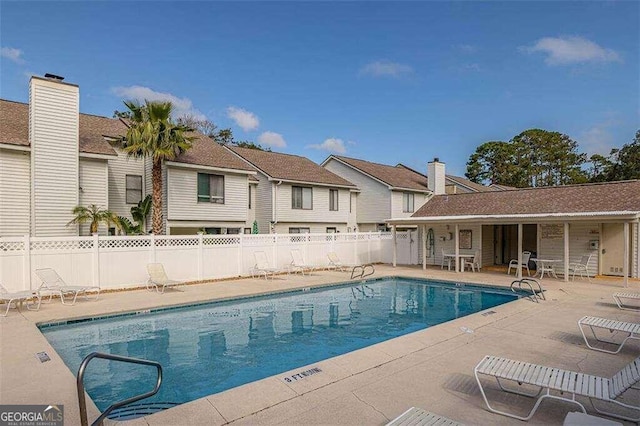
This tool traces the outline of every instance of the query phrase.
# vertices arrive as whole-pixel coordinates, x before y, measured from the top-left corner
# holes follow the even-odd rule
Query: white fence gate
[[[42,268],[54,268],[68,284],[87,284],[98,285],[104,289],[143,286],[147,279],[146,264],[157,262],[162,263],[171,279],[193,281],[248,276],[254,264],[254,252],[264,251],[274,267],[283,267],[291,263],[291,250],[298,249],[303,253],[305,262],[311,265],[324,265],[328,264],[327,253],[335,251],[344,263],[365,263],[374,262],[391,263],[393,254],[391,233],[336,233],[332,234],[269,234],[247,235],[145,236],[81,237],[20,237],[0,238],[0,283],[10,291],[36,289],[40,284],[34,270]],[[410,236],[399,232],[397,236],[398,264],[411,264]]]

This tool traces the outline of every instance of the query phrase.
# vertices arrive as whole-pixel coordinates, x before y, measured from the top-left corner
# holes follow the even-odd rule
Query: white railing
[[[34,270],[42,268],[54,268],[69,285],[93,284],[105,289],[143,286],[147,279],[146,264],[157,262],[162,263],[171,279],[193,281],[248,276],[255,262],[253,254],[257,251],[264,251],[273,266],[283,268],[291,262],[291,249],[297,249],[302,252],[306,263],[312,265],[324,265],[328,264],[327,253],[336,252],[342,261],[347,264],[379,262],[388,263],[392,261],[392,237],[390,233],[337,233],[333,234],[269,234],[247,235],[145,236],[79,237],[10,237],[0,238],[0,283],[10,291],[36,289],[40,284]],[[398,265],[411,263],[408,253],[409,238],[398,232]]]

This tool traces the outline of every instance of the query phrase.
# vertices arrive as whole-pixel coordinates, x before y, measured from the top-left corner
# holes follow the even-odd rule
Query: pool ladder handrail
[[[373,265],[373,264],[368,263],[370,264],[358,265],[354,266],[351,273],[351,279],[359,278],[362,279],[375,273],[375,269]],[[370,271],[366,272],[368,267],[370,268]],[[358,274],[356,273],[359,269],[360,273]]]
[[[531,278],[526,278],[526,277],[519,280],[513,280],[510,286],[511,291],[515,293],[517,291],[514,287],[516,283],[518,283],[518,287],[522,292],[522,285],[524,284],[528,286],[531,292],[530,298],[537,303],[539,303],[539,299],[542,300],[546,300],[545,295],[540,283],[537,279]],[[538,287],[538,291],[534,290],[532,283],[533,283]]]
[[[142,359],[97,352],[93,352],[85,357],[81,363],[76,377],[79,407],[81,426],[88,426],[87,410],[84,383],[84,377],[88,363],[95,358],[99,358],[114,361],[153,366],[157,368],[157,379],[155,387],[152,391],[137,395],[112,404],[92,423],[92,426],[102,425],[103,420],[114,410],[152,396],[156,394],[159,390],[162,382],[162,367],[160,363],[153,361]]]

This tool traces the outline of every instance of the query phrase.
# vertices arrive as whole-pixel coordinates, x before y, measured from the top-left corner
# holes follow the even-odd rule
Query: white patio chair
[[[41,302],[41,297],[38,291],[26,291],[10,292],[0,284],[0,304],[6,304],[6,310],[2,316],[6,317],[13,303],[17,310],[25,301],[28,310],[39,310]],[[36,303],[33,299],[37,300],[37,305]]]
[[[154,289],[159,293],[164,294],[167,287],[174,287],[185,283],[182,281],[178,281],[169,279],[161,263],[151,263],[147,265],[147,269],[149,276],[147,283],[147,289],[153,291]]]
[[[640,311],[640,293],[621,292],[617,292],[612,295],[618,307],[623,310],[635,311],[636,312]],[[635,300],[638,304],[633,304],[625,303],[624,300]]]
[[[591,349],[598,351],[614,354],[619,353],[622,349],[627,340],[633,339],[640,340],[640,323],[634,323],[595,317],[590,316],[586,316],[577,321],[586,345]],[[608,330],[610,334],[622,334],[627,336],[620,342],[612,341],[599,338],[595,330],[600,329]],[[598,348],[591,345],[585,333],[587,326],[591,331],[592,335],[597,342],[617,346],[617,350],[611,350]]]
[[[442,258],[441,265],[441,269],[445,268],[444,267],[445,262],[447,262],[448,271],[449,270],[451,270],[451,267],[452,261],[456,260],[450,255],[448,255],[446,254],[444,249],[441,249]]]
[[[486,405],[491,412],[526,421],[532,418],[543,400],[547,398],[563,401],[578,405],[582,412],[587,413],[584,405],[576,400],[577,395],[589,398],[594,408],[598,413],[635,422],[640,421],[640,400],[631,398],[624,402],[618,399],[640,382],[640,356],[619,371],[611,378],[605,378],[579,372],[550,367],[493,356],[485,356],[474,369],[475,377]],[[521,416],[508,412],[495,409],[490,405],[479,375],[494,377],[502,391],[513,393],[529,397],[537,398],[535,404],[527,416]],[[595,405],[595,401],[609,403],[638,413],[638,417],[631,417],[617,413],[602,410]],[[519,386],[525,385],[540,389],[536,392],[528,392],[503,387],[501,380],[507,380],[513,382]]]
[[[77,299],[78,295],[82,294],[87,299],[89,299],[88,292],[95,292],[95,300],[99,299],[100,290],[100,286],[85,286],[67,285],[65,282],[53,268],[44,268],[42,269],[37,269],[35,272],[42,282],[40,288],[37,290],[42,294],[49,294],[49,303],[54,295],[59,295],[62,303],[66,305],[74,305]],[[64,298],[67,296],[73,296],[71,303],[67,303]]]
[[[463,261],[463,270],[467,267],[471,268],[472,272],[475,272],[476,268],[477,268],[479,272],[481,268],[480,257],[480,251],[476,250],[473,258],[464,258]]]
[[[340,271],[344,271],[346,270],[346,266],[340,259],[336,252],[328,252],[327,255],[329,262],[327,269],[334,269]]]
[[[530,276],[530,272],[529,267],[528,265],[531,257],[531,252],[527,251],[523,251],[522,254],[522,268],[526,268],[527,270],[528,276]],[[511,259],[508,266],[508,272],[506,273],[510,274],[510,271],[512,267],[516,269],[517,271],[518,265],[518,260],[516,259]]]
[[[590,283],[591,279],[589,275],[588,266],[593,254],[587,255],[582,255],[580,262],[569,263],[569,271],[572,275],[572,280],[576,280],[575,279],[576,272],[580,274],[580,278],[583,279],[585,275]]]
[[[291,250],[291,255],[292,261],[289,267],[289,272],[300,272],[304,277],[305,273],[304,270],[310,270],[312,271],[317,268],[316,266],[307,264],[304,261],[304,259],[300,251],[296,249]]]
[[[385,426],[462,426],[464,425],[447,418],[424,410],[416,407],[412,407],[390,422]]]
[[[266,254],[264,251],[258,251],[254,253],[255,263],[254,267],[252,270],[252,277],[255,277],[256,272],[258,274],[264,275],[266,281],[269,274],[273,278],[275,274],[279,272],[278,268],[271,267]]]

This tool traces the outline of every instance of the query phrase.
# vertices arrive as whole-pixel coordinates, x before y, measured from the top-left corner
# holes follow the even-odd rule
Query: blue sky
[[[447,172],[464,175],[466,161],[478,145],[489,140],[507,140],[532,126],[566,133],[579,142],[582,151],[605,153],[632,140],[640,120],[640,3],[635,1],[533,2],[192,2],[0,2],[0,97],[27,102],[29,76],[53,72],[80,86],[82,112],[111,116],[115,109],[123,109],[122,98],[171,98],[180,110],[208,118],[222,128],[231,127],[237,139],[257,141],[277,151],[304,155],[319,162],[332,152],[389,164],[403,163],[425,171],[427,162],[435,156],[447,163]]]

